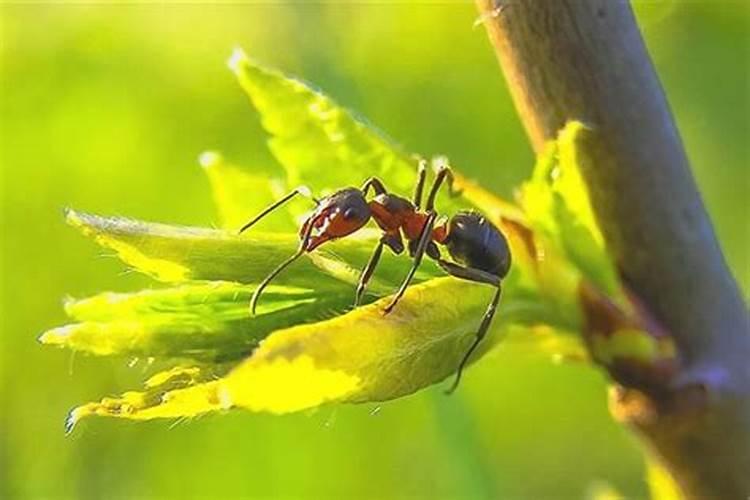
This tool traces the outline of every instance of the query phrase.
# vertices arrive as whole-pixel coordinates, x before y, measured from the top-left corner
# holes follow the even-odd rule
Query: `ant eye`
[[[349,220],[358,216],[357,211],[353,208],[349,208],[345,210],[343,215],[345,219]]]

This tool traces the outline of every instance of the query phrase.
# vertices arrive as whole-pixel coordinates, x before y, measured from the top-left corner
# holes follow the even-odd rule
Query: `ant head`
[[[302,238],[310,230],[310,235],[305,247],[306,252],[312,251],[324,242],[346,236],[358,230],[368,222],[371,216],[370,208],[366,201],[362,191],[355,188],[345,188],[322,200],[316,209],[308,218],[302,227],[300,233]]]

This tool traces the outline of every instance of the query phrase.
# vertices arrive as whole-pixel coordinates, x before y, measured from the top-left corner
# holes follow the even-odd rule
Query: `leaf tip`
[[[211,168],[215,167],[223,163],[223,158],[221,154],[215,151],[205,151],[199,155],[198,162],[201,167],[207,170]]]
[[[568,136],[575,136],[582,132],[590,132],[595,130],[596,128],[593,124],[580,120],[569,120],[564,126],[558,133],[558,138]]]
[[[557,142],[560,148],[564,150],[569,147],[575,148],[593,132],[597,129],[595,126],[586,122],[578,120],[570,120],[565,125],[558,133]]]
[[[84,405],[75,407],[69,411],[65,419],[64,424],[65,435],[67,436],[71,434],[76,426],[83,418],[94,415],[106,415],[106,413],[100,413],[100,405],[96,403],[90,403]]]
[[[72,209],[73,208],[65,207],[64,212],[65,222],[70,226],[78,229],[85,235],[90,235],[97,231],[97,225],[101,225],[101,218],[94,215]]]
[[[80,419],[78,412],[79,408],[75,408],[69,412],[65,419],[64,424],[64,431],[66,436],[69,436],[72,432]]]
[[[63,309],[68,316],[73,316],[73,312],[75,305],[78,301],[73,297],[67,294],[62,300]]]
[[[239,47],[235,47],[232,52],[232,53],[227,61],[227,65],[233,73],[239,73],[243,65],[247,64],[249,60],[246,54],[243,49]]]
[[[225,410],[231,409],[234,405],[234,404],[230,390],[228,388],[220,386],[216,391],[216,395],[219,403],[219,407]]]
[[[41,344],[46,345],[64,345],[67,339],[71,334],[75,325],[64,325],[66,326],[57,327],[46,331],[37,337],[37,341]]]
[[[78,226],[82,225],[81,215],[77,211],[70,207],[63,207],[63,215],[66,223],[72,226]]]

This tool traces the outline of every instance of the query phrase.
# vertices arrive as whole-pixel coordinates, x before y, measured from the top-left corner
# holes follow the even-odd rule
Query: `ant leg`
[[[500,279],[498,276],[478,269],[461,266],[443,259],[437,259],[437,262],[443,270],[455,277],[474,282],[484,283],[496,286],[500,286]]]
[[[449,185],[452,185],[453,180],[453,176],[450,168],[444,165],[438,173],[432,186],[430,191],[425,209],[428,213],[428,217],[420,235],[417,246],[414,252],[414,262],[406,278],[391,302],[383,311],[387,314],[392,310],[403,295],[413,278],[421,262],[422,258],[430,243],[435,220],[437,215],[434,211],[434,203],[437,192],[444,181],[448,178]],[[419,184],[423,184],[423,182],[419,182],[417,188],[421,191]],[[419,194],[421,198],[421,193],[414,193]]]
[[[394,254],[399,255],[404,251],[404,246],[400,235],[397,231],[396,233],[384,233],[379,242],[375,250],[367,264],[361,273],[356,292],[354,307],[358,306],[362,297],[378,263],[383,250],[383,246],[387,246]]]
[[[303,236],[298,249],[293,255],[274,269],[258,286],[253,293],[250,304],[251,315],[255,316],[256,306],[261,294],[270,282],[288,266],[304,254],[312,232],[312,224],[309,224]]]
[[[359,282],[356,290],[355,297],[354,307],[358,306],[366,288],[378,263],[381,256],[384,245],[384,241],[381,239],[376,247],[374,252],[360,276]]]
[[[261,212],[242,227],[237,233],[241,233],[248,229],[264,217],[277,208],[293,198],[297,195],[302,195],[311,199],[318,205],[320,201],[313,197],[309,188],[305,186],[300,186],[293,191],[271,205]]]
[[[428,213],[428,217],[423,228],[413,255],[414,260],[411,268],[407,276],[396,294],[389,305],[383,310],[386,314],[390,312],[403,295],[411,282],[431,241],[432,232],[437,215],[434,211],[434,201],[438,190],[447,177],[452,185],[452,174],[448,166],[444,166],[438,173],[430,191],[425,209]],[[421,192],[423,185],[423,176],[420,171],[420,178],[418,182],[417,189],[415,196],[421,198]]]
[[[387,192],[382,182],[377,177],[371,177],[366,180],[361,189],[364,195],[367,196],[368,191],[371,187],[376,195],[383,194]]]
[[[436,259],[438,263],[447,273],[458,278],[474,282],[488,284],[496,287],[496,292],[484,315],[474,341],[463,357],[458,367],[454,381],[449,389],[445,391],[448,395],[454,392],[459,385],[463,371],[471,356],[481,342],[490,326],[499,302],[501,295],[501,281],[499,277],[481,270],[473,268],[461,266],[443,259]]]
[[[486,311],[479,328],[476,334],[475,339],[463,357],[458,367],[455,378],[450,388],[445,391],[446,396],[452,394],[457,388],[460,382],[463,371],[471,356],[484,337],[491,323],[498,305],[501,295],[502,287],[498,285],[494,296]]]
[[[442,184],[447,180],[450,195],[454,196],[458,193],[454,188],[454,177],[451,168],[446,164],[442,164],[438,170],[434,181],[428,196],[427,202],[425,206],[425,211],[430,211],[434,210],[434,205],[437,193]]]
[[[426,165],[427,163],[425,159],[420,159],[418,164],[417,181],[415,188],[413,199],[413,203],[417,209],[421,209],[423,190],[426,178]]]
[[[403,295],[410,284],[421,262],[423,256],[431,240],[431,236],[436,214],[433,212],[430,213],[420,236],[419,242],[414,254],[414,260],[411,268],[401,286],[389,305],[384,309],[384,313],[388,315]]]

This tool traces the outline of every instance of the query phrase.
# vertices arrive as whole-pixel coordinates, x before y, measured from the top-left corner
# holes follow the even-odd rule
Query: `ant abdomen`
[[[511,255],[507,241],[503,234],[491,223],[484,217],[477,213],[462,211],[454,215],[448,222],[448,230],[444,244],[454,260],[468,267],[478,269],[496,276],[502,279],[507,274],[511,264]]]

